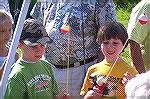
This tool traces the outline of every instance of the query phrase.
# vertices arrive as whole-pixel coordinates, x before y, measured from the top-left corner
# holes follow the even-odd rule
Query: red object
[[[106,85],[106,83],[103,83],[101,86],[97,85],[95,86],[99,88],[98,89],[102,91],[102,93]]]
[[[102,85],[98,85],[98,83],[95,87],[94,89],[93,87],[93,91],[94,91],[100,96],[104,95],[103,94],[104,89],[106,85],[106,83],[102,83]]]
[[[144,25],[145,24],[148,22],[148,18],[147,18],[146,14],[141,14],[138,19],[140,24]]]
[[[70,26],[68,24],[64,24],[61,28],[60,31],[61,33],[68,34],[70,31]]]

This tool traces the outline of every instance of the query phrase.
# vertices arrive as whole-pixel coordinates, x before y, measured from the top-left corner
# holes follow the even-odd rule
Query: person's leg
[[[66,94],[67,90],[72,97],[73,95],[73,99],[79,99],[79,98],[83,99],[84,98],[80,96],[80,92],[84,79],[85,76],[87,71],[88,67],[96,63],[98,61],[96,60],[94,61],[93,61],[87,64],[76,67],[70,68],[66,69],[68,68],[60,69],[56,68],[53,64],[52,67],[56,80],[58,84],[59,96],[63,96],[65,92]],[[67,71],[68,73],[68,78],[67,75]],[[68,91],[67,89],[68,86]]]

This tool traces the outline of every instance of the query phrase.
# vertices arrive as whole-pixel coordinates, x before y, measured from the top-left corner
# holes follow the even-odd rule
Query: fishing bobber
[[[69,24],[65,24],[61,27],[60,31],[61,29],[61,33],[68,34],[70,32],[70,28]]]
[[[96,82],[98,86],[97,86],[99,90],[104,91],[104,89],[106,86],[106,80],[102,77],[98,77]]]
[[[105,82],[104,77],[97,77],[97,79],[96,83],[100,86],[104,83],[106,83],[106,80]]]
[[[148,22],[148,18],[146,14],[144,13],[142,13],[139,17],[138,19],[140,24],[144,25],[145,24]]]
[[[102,96],[103,94],[104,89],[106,86],[106,82],[104,78],[105,77],[97,77],[96,75],[92,75],[92,73],[89,78],[90,82],[93,84],[93,88],[88,88],[91,90],[95,90],[99,96]]]

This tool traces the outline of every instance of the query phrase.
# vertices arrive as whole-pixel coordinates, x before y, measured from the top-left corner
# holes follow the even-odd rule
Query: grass
[[[130,12],[127,12],[129,11],[122,9],[124,8],[121,8],[117,10],[116,13],[117,16],[116,17],[118,22],[122,23],[126,28],[127,28],[129,17],[130,19]]]
[[[115,3],[116,7],[116,9],[117,21],[121,22],[126,28],[127,28],[129,17],[130,19],[130,16],[132,9],[136,4],[136,3],[132,1],[133,2],[129,1],[121,4],[119,4]]]

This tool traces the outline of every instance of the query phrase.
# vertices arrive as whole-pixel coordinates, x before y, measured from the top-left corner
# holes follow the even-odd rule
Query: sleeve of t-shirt
[[[12,78],[8,79],[6,90],[4,99],[23,99],[25,93],[26,87],[25,86],[27,85],[25,85],[23,77],[21,73],[16,73],[18,74],[15,74]]]
[[[137,76],[135,75],[139,74],[135,67],[132,67],[132,65],[128,72],[133,76]]]
[[[129,36],[129,40],[130,39],[137,42],[137,43],[142,44],[142,43],[147,36],[148,35],[149,27],[149,21],[145,24],[141,24],[140,20],[139,22],[140,17],[145,15],[149,20],[150,18],[149,19],[150,15],[150,10],[149,12],[150,8],[150,3],[142,2],[141,2],[135,6],[132,10],[132,11],[128,25],[128,29],[127,30]]]
[[[80,95],[83,96],[88,92],[88,88],[91,88],[92,86],[92,85],[89,81],[89,76],[90,76],[92,72],[91,67],[89,67],[85,77],[83,85],[81,89]]]
[[[115,6],[113,0],[96,0],[96,9],[95,7],[96,12],[95,16],[98,28],[99,28],[104,24],[109,21],[115,21],[116,19],[116,13]]]

